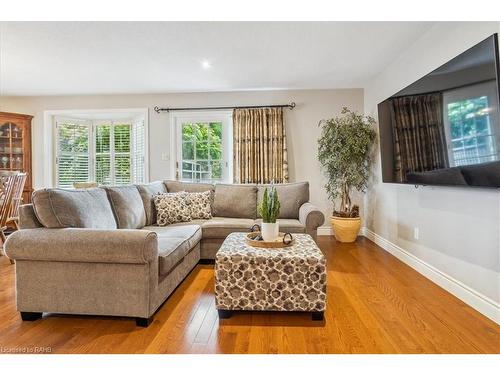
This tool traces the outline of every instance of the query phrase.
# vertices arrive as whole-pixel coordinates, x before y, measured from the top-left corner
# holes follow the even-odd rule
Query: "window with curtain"
[[[56,123],[56,186],[63,188],[72,188],[74,183],[95,182],[99,185],[121,185],[145,182],[145,132],[144,119],[128,120],[91,121],[62,118],[57,118]]]
[[[233,117],[234,183],[284,183],[288,181],[287,141],[284,121],[283,108],[259,108],[255,109],[234,109]]]

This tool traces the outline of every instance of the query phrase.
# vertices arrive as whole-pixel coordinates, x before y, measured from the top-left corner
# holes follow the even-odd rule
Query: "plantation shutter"
[[[146,183],[145,172],[145,122],[143,118],[142,118],[134,121],[132,129],[132,143],[133,147],[132,162],[132,176],[134,183]]]
[[[89,123],[81,122],[77,122],[70,120],[61,120],[56,121],[57,141],[57,154],[56,158],[57,180],[57,186],[64,188],[72,188],[74,182],[89,182],[91,173],[90,142],[90,137],[91,127]]]
[[[63,188],[74,188],[74,183],[83,182],[96,182],[99,186],[122,185],[133,183],[142,183],[146,182],[145,159],[145,122],[143,117],[135,120],[119,121],[92,121],[64,118],[56,118],[56,186]]]
[[[114,161],[113,165],[114,185],[124,185],[132,182],[131,169],[131,124],[114,124],[113,129]]]
[[[107,123],[100,123],[95,126],[95,181],[100,185],[112,185],[112,180],[111,151],[112,150],[111,137],[111,125]]]

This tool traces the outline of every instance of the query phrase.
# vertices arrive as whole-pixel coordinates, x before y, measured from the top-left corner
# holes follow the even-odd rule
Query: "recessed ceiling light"
[[[201,63],[203,69],[207,70],[211,68],[212,67],[211,63],[207,60],[203,60]]]

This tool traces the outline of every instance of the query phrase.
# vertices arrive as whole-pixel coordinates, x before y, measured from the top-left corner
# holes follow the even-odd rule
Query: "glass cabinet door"
[[[23,127],[20,123],[10,122],[2,122],[0,126],[0,171],[24,171],[24,166]]]
[[[32,187],[31,170],[31,124],[33,116],[24,114],[4,112],[0,112],[0,172],[23,172],[27,173],[26,182],[23,191],[23,202],[28,204],[31,200]]]

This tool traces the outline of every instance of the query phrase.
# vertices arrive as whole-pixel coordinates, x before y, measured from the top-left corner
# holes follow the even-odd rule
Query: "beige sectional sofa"
[[[33,203],[20,208],[20,230],[10,235],[5,245],[5,253],[16,262],[16,290],[17,308],[24,320],[34,320],[40,318],[43,312],[136,317],[138,326],[148,326],[155,312],[195,266],[199,262],[211,262],[226,236],[233,232],[248,232],[254,224],[261,221],[257,214],[257,203],[264,190],[265,185],[243,185],[190,183],[175,181],[166,181],[147,184],[77,190],[45,189],[34,192]],[[153,201],[153,195],[163,192],[200,192],[212,190],[212,218],[160,227],[156,225],[156,212]],[[295,233],[310,233],[315,239],[317,228],[324,223],[324,215],[309,202],[309,187],[307,182],[277,185],[282,207],[280,217],[280,230]]]

